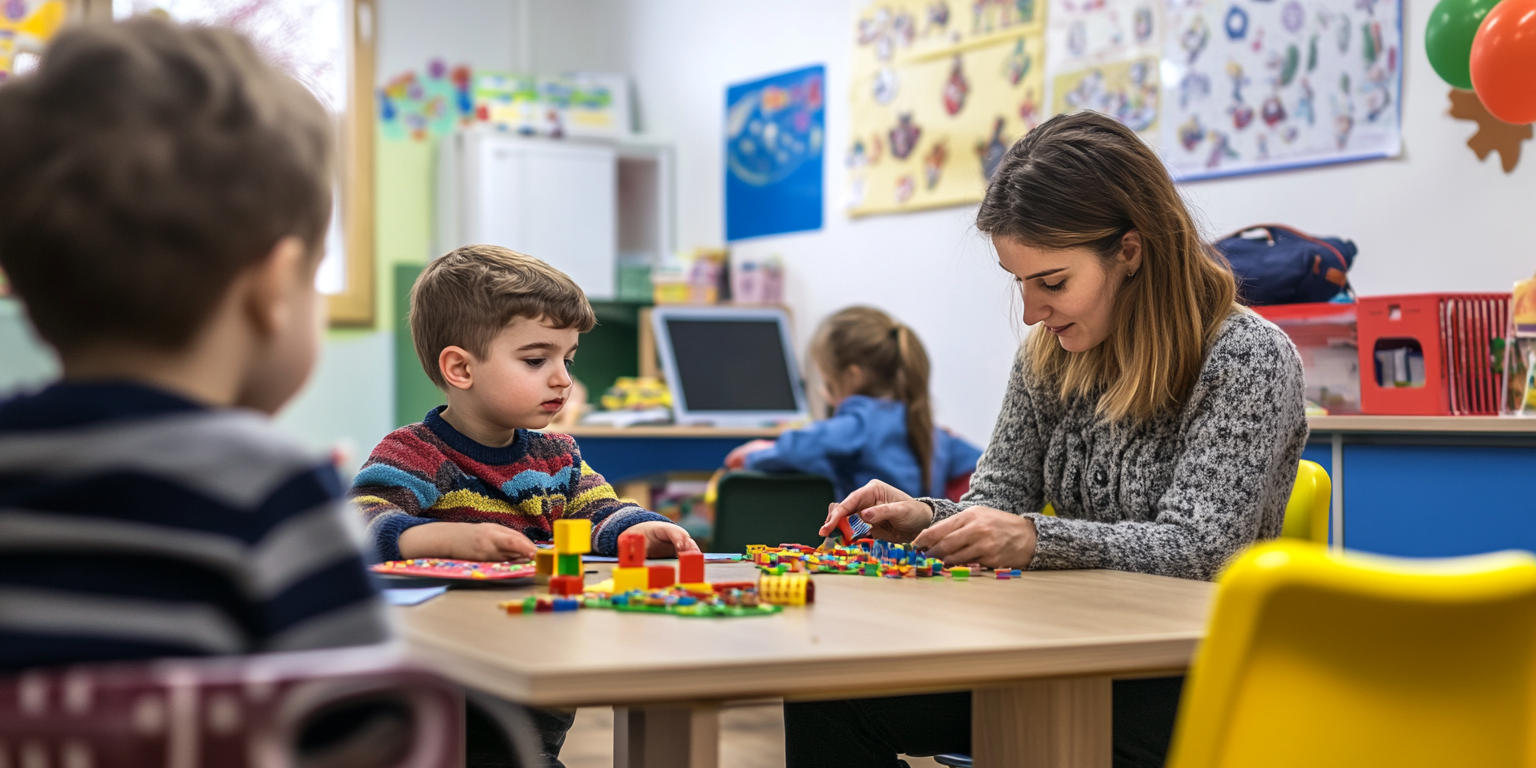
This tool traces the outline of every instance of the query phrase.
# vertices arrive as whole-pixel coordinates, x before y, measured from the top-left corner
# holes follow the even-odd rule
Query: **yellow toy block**
[[[591,521],[584,519],[562,519],[554,522],[554,531],[555,553],[564,555],[577,554],[588,554],[591,550]]]
[[[690,592],[709,594],[714,594],[714,588],[710,583],[704,582],[697,582],[695,583],[681,583],[674,586]]]
[[[535,559],[535,583],[541,585],[547,585],[551,576],[554,575],[556,552],[551,549],[541,549],[536,552]]]
[[[613,590],[616,594],[637,590],[647,590],[649,583],[649,570],[644,567],[613,567],[612,572]]]

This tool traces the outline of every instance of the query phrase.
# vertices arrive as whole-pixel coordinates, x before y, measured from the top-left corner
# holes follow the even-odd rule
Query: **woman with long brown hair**
[[[1300,359],[1285,334],[1236,303],[1233,275],[1204,239],[1157,155],[1129,129],[1102,114],[1085,112],[1051,119],[1013,145],[993,178],[978,212],[977,229],[991,238],[1001,266],[1020,285],[1024,323],[1033,326],[1016,360],[998,423],[962,502],[913,497],[877,480],[852,493],[829,513],[824,536],[844,517],[857,514],[883,539],[911,543],[947,563],[1033,569],[1107,568],[1209,581],[1233,555],[1256,540],[1277,537],[1307,434]],[[893,766],[896,756],[969,750],[970,694],[955,694],[785,705],[789,765]],[[1115,683],[1115,766],[1162,765],[1171,732],[1181,678]]]

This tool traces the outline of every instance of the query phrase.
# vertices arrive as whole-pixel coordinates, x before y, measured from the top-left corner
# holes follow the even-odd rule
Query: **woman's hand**
[[[1037,530],[1033,519],[987,507],[971,507],[924,530],[913,542],[915,548],[926,551],[929,556],[940,559],[948,566],[974,563],[993,568],[1026,568],[1032,560],[1037,543]]]
[[[933,510],[925,503],[917,501],[902,491],[882,481],[874,480],[852,493],[843,502],[830,505],[827,519],[819,533],[823,536],[832,535],[837,529],[839,521],[856,514],[872,527],[875,538],[902,543],[910,541],[932,522]]]
[[[774,441],[758,439],[748,442],[732,450],[725,459],[725,466],[730,469],[737,470],[744,468],[746,458],[749,454],[775,446]]]

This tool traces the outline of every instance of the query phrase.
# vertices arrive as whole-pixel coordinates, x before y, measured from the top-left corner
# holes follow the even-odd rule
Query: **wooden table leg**
[[[1112,760],[1112,694],[1111,679],[1105,677],[1021,681],[1012,684],[974,689],[972,706],[972,756],[976,768],[1110,768]]]
[[[615,707],[614,751],[616,768],[717,768],[719,755],[719,709],[713,704],[659,705],[639,707]]]

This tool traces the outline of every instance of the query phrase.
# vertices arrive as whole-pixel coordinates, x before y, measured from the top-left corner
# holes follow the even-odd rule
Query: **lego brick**
[[[580,602],[573,598],[557,598],[553,603],[553,612],[575,612],[580,606]]]
[[[685,552],[678,555],[679,564],[678,581],[682,583],[701,583],[706,581],[705,576],[704,557],[702,552]]]
[[[669,565],[654,565],[648,567],[648,589],[660,589],[672,586],[676,579],[676,572],[674,567]]]
[[[644,567],[646,554],[646,539],[643,533],[636,532],[627,532],[618,536],[618,558],[620,567]]]
[[[551,578],[550,583],[550,594],[570,596],[583,594],[585,588],[583,577],[579,575],[558,575]]]
[[[550,579],[555,573],[556,552],[552,549],[539,549],[535,556],[535,583],[541,585],[547,585]]]
[[[588,554],[591,550],[591,521],[584,519],[561,519],[554,522],[554,529],[555,551],[560,554]]]
[[[582,556],[578,554],[557,554],[556,575],[563,576],[580,576],[584,575],[583,568]]]
[[[959,566],[950,569],[950,574],[953,579],[960,580],[968,579],[971,574],[969,567]]]
[[[623,567],[619,566],[612,569],[613,584],[615,593],[621,593],[636,590],[647,590],[649,581],[649,574],[646,568]]]

